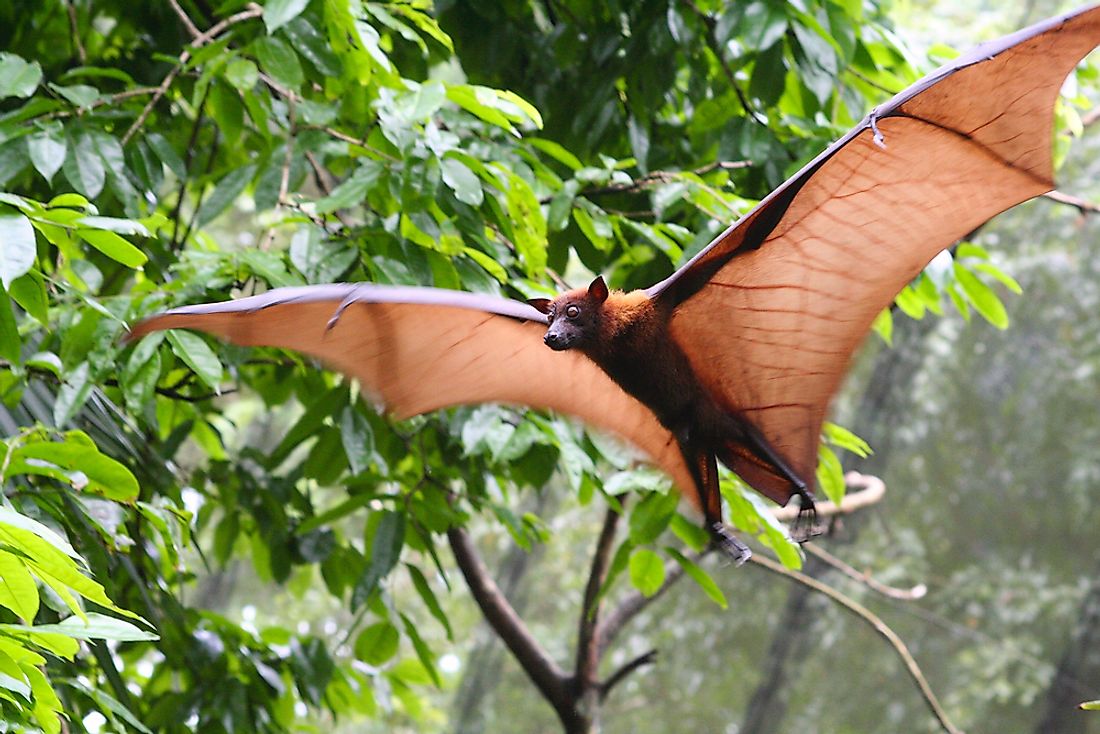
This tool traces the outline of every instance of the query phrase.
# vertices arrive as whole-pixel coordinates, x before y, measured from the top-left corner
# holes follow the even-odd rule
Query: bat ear
[[[549,315],[551,300],[546,298],[535,298],[533,299],[528,299],[527,303],[543,314]]]
[[[597,276],[592,282],[588,289],[588,295],[598,303],[603,303],[608,298],[609,290],[602,276]]]

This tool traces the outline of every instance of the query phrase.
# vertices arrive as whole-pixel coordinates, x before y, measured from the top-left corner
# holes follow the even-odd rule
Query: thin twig
[[[870,625],[877,633],[888,641],[902,660],[924,699],[943,729],[950,734],[961,734],[960,730],[952,723],[932,690],[919,666],[903,641],[883,620],[861,604],[843,593],[820,581],[800,572],[788,569],[778,562],[760,554],[755,554],[749,559],[750,563],[776,574],[784,576],[825,595]]]
[[[124,147],[133,136],[144,124],[157,102],[161,99],[192,56],[192,50],[196,50],[209,42],[229,28],[238,23],[261,16],[264,9],[252,2],[246,9],[223,20],[213,26],[207,31],[196,36],[190,46],[182,51],[178,57],[176,65],[167,74],[137,118],[123,136],[121,142]]]
[[[909,589],[903,589],[886,585],[864,572],[859,571],[839,558],[830,553],[815,543],[802,543],[802,548],[845,575],[863,584],[869,588],[889,598],[908,601],[924,597],[927,592],[927,585],[919,584]]]
[[[202,35],[198,28],[179,4],[177,0],[169,0],[170,5],[181,21],[193,40],[199,39]]]
[[[605,699],[610,693],[613,688],[630,674],[639,668],[647,665],[652,664],[656,661],[657,653],[657,649],[652,649],[647,652],[635,658],[624,665],[608,678],[600,687],[600,696],[601,700]]]
[[[87,63],[87,54],[80,38],[76,9],[72,0],[66,0],[65,4],[67,9],[71,33],[71,37],[76,49],[78,58],[82,66]]]

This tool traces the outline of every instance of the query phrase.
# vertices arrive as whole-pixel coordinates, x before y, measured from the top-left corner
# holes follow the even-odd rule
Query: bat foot
[[[799,495],[801,504],[798,514],[791,526],[790,533],[792,540],[800,544],[824,533],[824,527],[818,523],[818,515],[814,499],[807,493]]]
[[[719,550],[737,566],[741,566],[752,557],[752,550],[736,537],[723,522],[714,522],[709,527],[713,545]]]

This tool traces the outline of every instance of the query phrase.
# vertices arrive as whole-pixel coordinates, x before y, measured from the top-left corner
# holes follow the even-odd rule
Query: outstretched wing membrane
[[[672,276],[649,290],[650,295],[678,303],[669,327],[715,398],[756,426],[794,472],[811,484],[821,429],[827,408],[854,353],[876,316],[933,257],[997,213],[1053,188],[1051,152],[1054,104],[1065,76],[1100,42],[1100,6],[1051,20],[973,50],[894,97],[795,175]],[[789,481],[748,447],[732,443],[724,459],[753,486],[774,499],[785,501],[794,491]]]
[[[364,390],[400,419],[450,406],[494,402],[558,411],[627,440],[646,454],[654,464],[667,472],[697,508],[699,502],[688,470],[674,440],[649,409],[618,387],[604,372],[578,351],[554,352],[542,343],[546,317],[527,304],[501,298],[430,288],[346,284],[276,289],[260,295],[227,302],[181,307],[147,319],[133,328],[131,340],[162,329],[185,328],[211,333],[238,345],[280,347],[305,353],[360,381]]]

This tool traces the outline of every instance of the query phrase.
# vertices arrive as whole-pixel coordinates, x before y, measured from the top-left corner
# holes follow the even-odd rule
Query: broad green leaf
[[[26,444],[15,452],[16,457],[23,460],[34,459],[48,462],[68,470],[83,472],[87,483],[86,490],[118,502],[133,502],[137,497],[139,490],[138,481],[125,465],[101,453],[94,447],[71,442],[40,441]]]
[[[685,572],[704,592],[708,597],[723,609],[728,608],[728,603],[723,593],[714,580],[709,574],[694,562],[675,549],[666,547],[666,551],[681,567]]]
[[[60,715],[62,711],[62,706],[44,673],[36,667],[24,664],[22,667],[31,685],[34,697],[33,713],[37,722],[47,734],[59,734],[62,730]]]
[[[656,552],[646,548],[636,548],[631,555],[629,562],[629,573],[632,585],[645,596],[652,596],[659,591],[665,580],[665,574],[664,563]]]
[[[0,99],[8,97],[20,97],[25,98],[31,96],[35,91],[42,78],[42,71],[37,61],[29,62],[14,54],[3,52],[0,56]]]
[[[79,643],[74,639],[66,635],[47,632],[38,632],[35,627],[15,624],[0,624],[0,635],[15,639],[25,643],[28,642],[58,656],[71,660],[79,650]],[[30,665],[42,664],[31,661]],[[11,654],[10,648],[4,650]],[[21,659],[20,664],[26,664]]]
[[[116,699],[99,689],[86,685],[79,680],[70,678],[63,681],[64,684],[79,691],[90,698],[101,710],[115,715],[129,725],[143,734],[153,734],[151,730],[138,720],[132,712]]]
[[[29,271],[34,264],[36,253],[34,230],[29,219],[23,213],[14,213],[0,214],[0,282],[7,291],[11,286],[12,282]]]
[[[256,165],[252,164],[232,170],[220,180],[208,197],[202,202],[196,221],[197,226],[202,227],[213,220],[233,203],[244,190],[255,173]]]
[[[63,170],[67,179],[72,186],[90,199],[94,199],[99,196],[106,180],[106,168],[92,137],[85,133],[70,140],[69,152],[63,164]]]
[[[158,635],[141,629],[129,622],[94,612],[86,612],[87,621],[75,616],[69,617],[57,624],[38,625],[33,628],[36,632],[51,632],[66,635],[75,639],[87,640],[102,639],[123,642],[146,641],[159,639]]]
[[[264,4],[263,15],[263,20],[270,34],[296,17],[303,11],[308,4],[308,0],[269,0]]]
[[[223,373],[223,367],[216,355],[201,337],[192,332],[177,330],[168,331],[166,337],[170,344],[174,353],[195,372],[199,378],[213,389],[217,390]]]
[[[472,259],[483,268],[499,282],[504,284],[508,279],[508,275],[506,269],[495,260],[488,255],[480,251],[470,247],[463,248],[463,253]]]
[[[1079,705],[1079,708],[1083,710],[1100,711],[1100,700],[1093,700],[1091,701],[1084,702]]]
[[[48,182],[52,182],[52,178],[62,166],[65,160],[67,152],[67,147],[63,137],[58,134],[61,130],[55,130],[51,128],[30,136],[26,140],[31,161],[35,168]]]
[[[98,89],[92,86],[82,84],[65,86],[49,83],[47,86],[76,107],[83,109],[89,109],[94,102],[100,97],[100,93]]]
[[[460,161],[454,158],[445,157],[441,161],[441,172],[444,183],[453,190],[457,199],[462,202],[474,206],[481,206],[484,196],[479,178],[465,165]]]
[[[33,270],[14,280],[9,290],[9,295],[30,315],[43,325],[48,327],[48,302],[45,284],[41,275]]]
[[[665,493],[651,492],[640,502],[634,506],[630,514],[629,523],[631,540],[638,545],[653,542],[666,528],[674,515],[678,501],[677,495],[671,492]]]
[[[37,586],[26,565],[20,557],[6,551],[0,550],[0,604],[12,611],[25,622],[32,622],[37,614],[39,605],[39,598]]]
[[[370,665],[377,667],[389,661],[397,652],[400,639],[400,633],[394,625],[387,621],[383,621],[371,625],[364,629],[356,638],[354,645],[354,651],[357,659]]]
[[[81,227],[99,230],[105,230],[115,233],[135,236],[152,237],[150,230],[142,221],[112,217],[90,215],[78,218],[72,223]]]
[[[227,64],[224,73],[225,79],[234,87],[243,92],[253,89],[259,80],[259,71],[255,63],[251,60],[238,58]]]
[[[304,73],[296,53],[292,47],[284,41],[276,37],[268,36],[257,40],[253,47],[261,67],[279,82],[295,89],[301,86],[304,80]]]
[[[113,231],[98,229],[81,229],[76,230],[78,236],[112,259],[134,269],[140,268],[147,262],[148,258],[143,252]]]
[[[17,512],[7,507],[0,507],[0,539],[21,550],[25,550],[28,554],[37,557],[43,553],[37,543],[29,541],[29,536],[35,536],[40,540],[44,541],[55,550],[73,559],[82,561],[81,557],[75,550],[70,543],[44,524]]]

